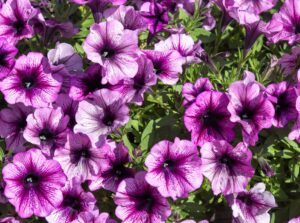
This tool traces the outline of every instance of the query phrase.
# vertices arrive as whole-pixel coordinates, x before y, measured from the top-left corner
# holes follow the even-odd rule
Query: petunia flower
[[[5,2],[0,10],[0,37],[6,38],[9,41],[16,43],[20,40],[26,38],[31,38],[34,34],[32,26],[29,24],[29,20],[38,14],[38,9],[33,8],[29,0],[9,0]]]
[[[166,199],[161,196],[157,189],[151,186],[146,182],[145,178],[146,172],[138,172],[134,178],[128,178],[122,181],[119,186],[116,194],[114,200],[117,206],[115,213],[117,217],[121,219],[123,223],[139,222],[156,223],[164,223],[171,214],[171,210],[168,203]]]
[[[281,128],[287,125],[287,123],[291,120],[296,120],[298,115],[298,112],[295,107],[297,96],[296,88],[289,83],[285,81],[275,84],[271,84],[267,87],[265,92],[270,101],[273,103],[275,110],[275,114],[272,121],[273,125],[278,128]]]
[[[245,191],[235,194],[228,196],[227,199],[233,211],[233,221],[237,223],[263,223],[270,222],[270,214],[267,212],[272,208],[277,207],[274,197],[269,191],[265,191],[266,187],[264,183],[257,183],[249,191]]]
[[[101,147],[100,151],[100,156],[101,162],[99,163],[100,169],[100,173],[96,176],[91,178],[91,180],[89,184],[89,188],[93,191],[97,190],[101,188],[112,191],[112,192],[116,192],[119,185],[121,181],[129,177],[133,177],[134,173],[133,169],[129,168],[124,165],[128,164],[131,160],[128,151],[127,147],[122,143],[117,144],[110,142],[112,143],[107,143]]]
[[[30,114],[27,118],[27,125],[24,131],[24,138],[29,142],[40,147],[43,152],[44,153],[49,156],[53,156],[55,149],[64,146],[66,142],[67,131],[67,127],[69,119],[69,117],[63,114],[61,108],[55,108],[57,109],[49,108],[41,108],[35,110],[33,114]]]
[[[40,150],[35,148],[27,151],[16,154],[13,158],[13,162],[6,165],[2,171],[4,180],[6,184],[4,192],[9,201],[15,208],[19,216],[23,218],[27,218],[33,215],[41,217],[47,217],[53,210],[59,206],[63,199],[63,195],[61,189],[64,185],[66,181],[66,177],[63,172],[58,162],[53,160],[47,160]]]
[[[127,123],[129,119],[129,110],[126,104],[125,105],[120,93],[111,91],[106,89],[103,89],[96,92],[88,99],[84,100],[79,103],[78,110],[76,114],[76,121],[77,123],[74,128],[74,133],[83,133],[89,136],[93,143],[97,143],[99,141],[99,137],[106,135],[114,131],[118,128]]]
[[[145,178],[148,183],[153,186],[156,187],[163,197],[171,197],[174,201],[178,198],[188,197],[188,193],[199,188],[202,183],[203,177],[200,169],[201,161],[198,155],[197,146],[191,142],[186,140],[181,140],[176,137],[174,143],[164,140],[154,145],[151,150],[145,161],[148,171]]]
[[[296,102],[295,107],[298,113],[298,116],[294,125],[291,131],[288,136],[289,139],[291,140],[295,140],[300,143],[300,114],[299,116],[300,112],[300,97],[298,96],[296,100]]]
[[[71,223],[78,222],[82,215],[92,212],[95,208],[96,200],[92,193],[86,192],[82,189],[80,178],[76,177],[66,183],[66,184],[62,189],[63,196],[63,200],[59,206],[46,217],[47,222],[52,223]]]
[[[3,217],[5,218],[0,218],[0,223],[22,223],[20,221],[13,217]]]
[[[151,50],[143,50],[144,54],[152,61],[154,69],[154,72],[161,81],[165,84],[169,85],[173,85],[177,83],[179,79],[179,74],[183,72],[182,67],[184,60],[181,55],[177,51],[173,50],[165,51],[163,52]]]
[[[6,101],[11,104],[15,104],[20,102],[27,106],[31,106],[35,108],[42,107],[47,107],[51,103],[56,100],[61,87],[61,78],[58,76],[53,76],[51,72],[50,66],[48,60],[40,53],[31,52],[26,55],[23,55],[18,58],[14,67],[10,74],[1,82],[0,88],[4,96]]]
[[[0,136],[5,139],[6,145],[6,149],[9,150],[13,151],[13,153],[17,153],[25,150],[26,149],[25,145],[26,141],[23,136],[24,131],[27,125],[26,119],[28,115],[32,113],[33,112],[33,108],[31,107],[27,107],[22,104],[18,103],[19,104],[12,105],[8,105],[8,107],[1,110],[0,113]]]
[[[184,116],[184,124],[188,131],[192,132],[191,133],[192,142],[200,146],[207,142],[218,140],[222,140],[231,141],[235,138],[234,128],[235,124],[230,121],[230,114],[227,108],[229,101],[228,97],[225,93],[210,91],[205,91],[197,96],[197,98],[195,102],[186,109]]]
[[[137,73],[138,65],[136,61],[138,50],[138,40],[137,33],[133,31],[124,29],[123,25],[119,21],[114,20],[110,21],[104,22],[97,24],[93,24],[90,29],[90,32],[87,37],[83,44],[83,48],[87,55],[87,58],[93,62],[99,64],[103,67],[102,76],[103,76],[102,83],[105,84],[108,82],[111,84],[115,84],[119,81],[125,78],[131,78]]]
[[[252,155],[251,151],[247,148],[245,144],[239,143],[234,149],[228,142],[221,140],[223,141],[216,141],[205,143],[200,150],[202,166],[201,169],[203,175],[208,178],[211,183],[213,192],[216,195],[221,194],[227,195],[244,191],[249,181],[254,174],[254,170],[251,165]]]
[[[111,223],[118,223],[115,220],[111,219],[108,213],[104,212],[100,214],[98,210],[89,213],[87,212],[83,213],[79,216],[78,223]]]
[[[9,74],[13,67],[15,63],[15,57],[18,51],[18,50],[14,45],[9,42],[8,42],[6,38],[0,38],[0,80],[2,80],[4,78]]]
[[[1,182],[0,183],[0,204],[6,204],[8,201],[4,194],[5,182],[3,181]]]
[[[292,50],[291,54],[285,53],[280,59],[278,63],[279,63],[285,75],[296,75],[298,71],[300,68],[300,47],[299,47],[296,46],[292,48]]]
[[[289,222],[287,223],[300,223],[300,216],[289,220]]]
[[[300,40],[300,12],[299,10],[300,6],[300,2],[297,0],[285,0],[279,12],[274,14],[271,21],[268,24],[266,28],[268,31],[267,35],[266,35],[268,39],[271,43],[276,43],[280,41],[287,41],[291,45],[295,43],[293,42],[299,42]]]
[[[99,148],[93,148],[91,142],[87,135],[81,134],[75,134],[71,132],[67,137],[67,141],[65,145],[55,150],[55,153],[53,159],[58,161],[62,167],[65,173],[69,180],[76,176],[80,177],[81,181],[83,182],[88,179],[90,179],[94,175],[98,174],[100,170],[100,165],[102,161],[102,156],[100,155],[104,152]]]

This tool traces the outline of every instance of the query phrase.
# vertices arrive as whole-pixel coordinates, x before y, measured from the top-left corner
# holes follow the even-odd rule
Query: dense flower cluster
[[[255,175],[260,169],[269,177],[276,175],[258,148],[265,149],[259,138],[268,131],[288,130],[283,140],[300,142],[300,48],[295,44],[300,42],[300,0],[284,0],[282,4],[275,0],[132,0],[72,0],[68,1],[0,0],[0,90],[1,94],[0,129],[4,153],[1,157],[0,202],[11,209],[5,213],[0,212],[0,222],[20,223],[25,219],[37,219],[52,223],[150,223],[173,222],[177,223],[218,222],[214,216],[203,216],[181,215],[180,206],[185,199],[202,205],[197,193],[208,188],[213,193],[209,203],[223,201],[232,212],[229,222],[242,223],[269,223],[271,218],[269,211],[278,206],[267,180],[263,180]],[[214,57],[218,56],[218,42],[214,47],[214,55],[204,47],[209,41],[194,35],[193,25],[197,31],[206,34],[216,29],[215,41],[222,41],[222,34],[230,22],[245,28],[244,51],[241,55],[239,67],[235,68],[236,76],[226,73],[231,78],[226,85]],[[280,59],[271,62],[264,75],[250,72],[257,63],[252,61],[249,67],[242,69],[255,42],[263,35],[270,46],[285,44],[282,49],[290,48],[292,53],[280,52]],[[158,105],[165,109],[165,115],[175,114],[180,120],[181,134],[170,138],[159,136],[153,141],[147,129],[153,127],[164,128],[163,118],[153,121],[151,116],[159,112],[154,109]],[[144,141],[134,146],[143,116],[148,116],[151,125],[147,125],[140,137]],[[162,89],[176,89],[175,99],[167,92],[162,100],[155,92]],[[99,191],[107,194],[113,207],[109,213],[104,211],[107,200]],[[268,79],[271,72],[277,72],[284,77],[280,81]],[[178,119],[167,126],[171,129],[178,127]],[[195,68],[197,75],[190,76],[189,68]],[[266,20],[263,14],[276,10]],[[293,218],[289,223],[300,222],[299,218]],[[222,13],[221,21],[213,15]],[[126,133],[132,127],[131,137]],[[269,46],[270,53],[275,50]]]

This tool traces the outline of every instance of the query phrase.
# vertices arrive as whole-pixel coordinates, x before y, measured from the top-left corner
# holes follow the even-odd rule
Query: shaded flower
[[[134,178],[128,178],[122,181],[119,186],[116,194],[114,200],[117,205],[116,211],[115,212],[117,217],[121,219],[123,223],[136,222],[159,223],[164,223],[171,214],[171,210],[168,203],[166,199],[161,196],[157,189],[149,185],[145,180],[145,176],[146,172],[138,172]]]
[[[146,181],[151,185],[157,188],[163,197],[171,197],[175,200],[182,197],[188,197],[188,193],[199,188],[201,186],[203,178],[200,170],[201,162],[198,153],[197,146],[191,142],[186,140],[181,140],[176,137],[174,143],[164,140],[154,145],[151,150],[145,161],[148,171],[146,175]]]
[[[182,73],[182,66],[184,62],[183,58],[181,56],[177,51],[173,50],[165,51],[163,52],[151,50],[143,50],[144,54],[152,61],[154,69],[154,72],[157,76],[164,84],[173,85],[177,83],[179,79],[179,74]]]
[[[89,212],[82,213],[78,220],[78,223],[118,223],[115,220],[111,219],[108,213],[104,212],[99,215],[99,211],[97,210],[98,211],[93,211],[93,213],[87,213]]]
[[[13,217],[7,217],[3,218],[0,218],[0,223],[21,223],[21,222]]]
[[[265,91],[268,98],[273,104],[275,109],[275,113],[272,122],[275,127],[280,128],[281,128],[288,124],[288,121],[297,119],[298,113],[295,107],[297,96],[296,88],[292,85],[289,83],[285,81],[282,82],[274,84],[270,84]]]
[[[296,121],[291,131],[288,136],[289,139],[291,140],[295,140],[300,143],[300,114],[299,116],[300,112],[300,97],[298,96],[296,100],[296,107],[295,105],[297,112],[298,110],[298,116]]]
[[[276,175],[276,174],[272,168],[267,161],[267,160],[262,157],[259,157],[257,160],[259,164],[262,169],[262,170],[266,176],[271,177]]]
[[[54,159],[58,161],[61,165],[65,173],[69,180],[76,176],[80,177],[81,181],[83,182],[86,180],[99,173],[100,166],[103,151],[101,149],[92,147],[90,140],[87,135],[81,134],[75,134],[71,132],[67,137],[67,141],[65,145],[55,150]]]
[[[279,63],[285,75],[296,75],[298,71],[300,68],[300,47],[299,47],[296,46],[292,48],[292,50],[291,54],[285,53],[279,61],[278,63]]]
[[[299,42],[300,38],[300,12],[299,10],[300,6],[300,2],[297,0],[285,0],[279,12],[274,14],[271,21],[268,24],[266,28],[268,31],[267,35],[266,35],[268,39],[271,43],[276,43],[280,41],[287,41],[291,45],[295,42]]]
[[[119,185],[121,181],[129,177],[133,177],[134,173],[133,169],[129,168],[124,165],[128,164],[131,160],[128,151],[127,147],[122,143],[115,145],[115,143],[107,143],[101,147],[100,154],[101,162],[99,163],[100,167],[100,172],[97,176],[93,177],[89,184],[89,188],[93,191],[97,190],[101,188],[112,191],[112,192],[116,192]]]
[[[24,132],[24,138],[29,142],[40,147],[43,152],[49,156],[53,156],[54,150],[65,145],[67,133],[67,128],[69,117],[63,115],[61,108],[55,108],[57,109],[49,108],[41,108],[35,110],[33,114],[30,114],[27,118],[27,125]]]
[[[26,152],[17,153],[13,158],[13,163],[10,163],[5,166],[2,171],[4,180],[6,184],[4,192],[10,203],[13,204],[19,216],[23,218],[31,217],[33,214],[40,217],[48,216],[62,201],[63,197],[61,190],[67,180],[58,162],[53,160],[47,160],[46,158],[39,149],[31,149]]]
[[[233,211],[233,217],[234,222],[239,223],[263,223],[270,222],[270,216],[267,212],[272,208],[277,207],[274,197],[269,191],[265,191],[266,187],[264,183],[258,183],[249,191],[245,191],[235,194],[228,196],[227,199]]]
[[[225,195],[230,195],[228,194],[244,191],[249,181],[254,174],[254,170],[251,165],[252,155],[251,151],[247,148],[245,144],[239,143],[234,149],[228,142],[221,140],[223,141],[217,141],[205,143],[200,150],[201,156],[202,167],[201,168],[203,175],[208,178],[211,183],[213,192],[216,195],[222,193]]]
[[[31,4],[29,0],[7,0],[3,5],[0,11],[0,27],[1,25],[0,33],[0,37],[3,37],[12,42],[16,43],[20,40],[26,38],[31,38],[34,33],[32,28],[30,24],[29,25],[29,20],[37,14],[38,10],[34,9]]]
[[[104,22],[97,24],[93,24],[90,29],[90,32],[83,44],[83,48],[87,54],[87,58],[93,62],[99,64],[103,67],[102,76],[103,76],[102,83],[104,84],[108,82],[112,84],[116,84],[119,81],[125,78],[131,78],[137,73],[138,65],[136,61],[136,58],[138,50],[138,42],[137,33],[133,31],[124,29],[123,25],[119,21],[114,20],[110,21]]]
[[[159,43],[155,44],[155,50],[163,52],[171,50],[175,50],[180,53],[180,54],[185,60],[185,64],[197,63],[201,62],[200,58],[196,56],[199,55],[205,50],[201,47],[201,41],[195,44],[191,36],[184,34],[174,34],[165,40],[160,41]]]
[[[13,45],[6,40],[6,38],[0,38],[0,80],[1,80],[7,76],[10,72],[14,65],[15,61],[15,57],[18,51],[18,49]]]
[[[33,110],[31,107],[27,107],[22,104],[18,103],[19,104],[12,105],[8,105],[8,108],[5,108],[0,111],[0,136],[5,139],[6,145],[6,149],[9,150],[13,151],[13,153],[17,153],[26,149],[25,145],[26,141],[23,136],[24,129],[25,129],[27,125],[26,120],[27,116],[33,112]]]
[[[231,84],[229,88],[230,102],[228,106],[228,109],[231,114],[230,121],[241,124],[242,128],[243,141],[248,144],[254,146],[258,139],[258,135],[261,130],[265,128],[269,128],[272,126],[272,122],[275,112],[273,105],[265,96],[261,91],[261,85],[254,81],[248,83],[244,81],[238,81]]]
[[[185,108],[187,108],[196,101],[197,96],[203,92],[213,90],[214,88],[209,79],[207,78],[199,78],[195,83],[195,84],[187,82],[183,85],[182,92],[182,94],[184,98],[184,100],[183,104]]]
[[[4,204],[8,202],[7,199],[4,194],[5,182],[3,181],[1,182],[0,183],[0,203]]]
[[[245,42],[245,49],[244,54],[246,55],[256,41],[259,36],[266,33],[267,32],[266,28],[266,24],[264,21],[260,20],[258,21],[253,23],[249,23],[245,24],[246,33]]]
[[[227,109],[227,106],[229,102],[228,96],[224,93],[211,91],[205,91],[197,96],[197,98],[195,102],[186,109],[184,116],[184,123],[186,128],[191,132],[192,136],[192,141],[197,145],[202,145],[206,142],[209,142],[215,140],[221,140],[232,141],[235,136],[233,128],[236,125],[229,120],[230,114]]]
[[[74,130],[75,133],[81,132],[89,136],[93,143],[97,143],[99,137],[110,133],[128,122],[129,118],[129,110],[126,104],[125,105],[123,99],[118,92],[114,92],[106,89],[103,89],[96,92],[88,99],[84,100],[79,103],[78,111],[76,114],[76,119],[77,125],[75,125]]]
[[[46,218],[47,222],[52,223],[69,223],[78,222],[82,215],[92,212],[95,208],[96,199],[91,192],[85,192],[82,188],[80,179],[76,177],[66,183],[66,184],[62,190],[63,196],[63,200],[59,206],[49,215]]]
[[[23,55],[18,58],[14,67],[9,76],[8,76],[2,81],[0,86],[1,90],[4,95],[5,99],[8,103],[13,104],[20,102],[28,106],[32,106],[36,108],[41,107],[46,107],[56,99],[61,87],[61,80],[59,76],[54,76],[52,75],[48,60],[40,53],[31,52],[26,55]]]

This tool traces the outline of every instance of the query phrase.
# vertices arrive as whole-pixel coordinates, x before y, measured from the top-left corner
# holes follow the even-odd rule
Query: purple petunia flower
[[[266,33],[267,32],[266,28],[266,24],[264,21],[260,20],[258,21],[253,23],[249,23],[245,24],[246,33],[245,42],[244,46],[245,44],[244,54],[246,55],[256,41],[259,36]]]
[[[5,189],[5,195],[11,204],[13,204],[20,217],[27,218],[33,215],[43,217],[47,216],[62,202],[63,196],[61,190],[67,180],[58,162],[53,160],[47,160],[46,158],[39,149],[30,149],[29,151],[16,154],[13,158],[13,163],[10,163],[5,166],[2,171],[4,180],[6,184]]]
[[[194,220],[185,220],[180,223],[208,223],[210,222],[206,220],[202,220],[198,222],[197,222]]]
[[[209,179],[212,185],[213,194],[217,195],[221,193],[225,195],[230,195],[228,194],[244,191],[249,181],[254,174],[254,170],[251,164],[252,155],[250,150],[246,146],[245,144],[239,143],[234,149],[228,142],[221,140],[223,141],[217,141],[205,143],[200,150],[201,156],[202,167],[201,168],[203,175]]]
[[[197,63],[201,62],[200,58],[196,56],[199,55],[204,51],[201,46],[201,41],[199,41],[196,45],[191,37],[191,36],[184,34],[174,34],[165,40],[160,41],[159,43],[155,44],[155,50],[163,52],[171,50],[175,50],[180,53],[180,54],[185,60],[185,64]]]
[[[299,117],[300,111],[300,96],[298,96],[296,100],[296,104],[295,106],[298,113],[298,116],[296,121],[291,131],[288,136],[289,139],[291,140],[295,140],[300,143],[300,115]],[[300,72],[300,71],[298,72],[299,74]]]
[[[119,185],[121,181],[134,175],[134,171],[130,168],[124,166],[131,161],[128,151],[127,147],[122,143],[121,143],[116,146],[115,143],[108,143],[101,147],[101,154],[100,156],[101,162],[99,163],[100,167],[100,172],[97,176],[93,177],[88,187],[93,191],[100,189],[102,187],[107,190],[114,192],[116,192]]]
[[[300,68],[300,47],[295,46],[295,47],[292,48],[292,50],[291,54],[284,54],[278,63],[279,63],[285,75],[296,75],[298,71]]]
[[[94,175],[98,174],[100,170],[99,164],[103,161],[101,160],[103,151],[98,148],[92,147],[90,139],[84,134],[80,134],[69,133],[67,137],[67,141],[64,147],[61,147],[55,150],[54,159],[58,161],[61,165],[65,173],[69,180],[76,176],[80,177],[82,182],[90,178]]]
[[[88,99],[84,100],[79,103],[78,111],[76,114],[76,118],[77,124],[74,128],[74,132],[76,133],[80,132],[88,135],[93,143],[97,143],[99,137],[110,133],[128,122],[129,118],[129,111],[128,107],[124,103],[123,99],[119,93],[111,91],[106,89],[103,89],[96,92]]]
[[[192,136],[192,141],[197,145],[202,145],[206,142],[209,142],[215,140],[222,140],[231,141],[235,138],[234,129],[235,124],[229,120],[230,114],[227,109],[227,106],[229,102],[228,96],[224,93],[211,91],[206,91],[198,95],[194,103],[187,108],[184,115],[184,123],[186,128],[191,132]]]
[[[150,153],[145,160],[145,164],[148,168],[148,172],[146,175],[146,181],[151,185],[158,188],[158,190],[163,197],[171,197],[175,200],[180,197],[187,197],[189,192],[197,189],[201,186],[203,178],[200,169],[201,163],[196,145],[189,141],[176,138],[174,143],[164,140],[153,146]]]
[[[165,51],[163,52],[151,50],[143,50],[144,54],[152,61],[154,69],[154,72],[157,76],[164,84],[173,85],[177,83],[179,79],[179,74],[183,72],[182,67],[184,60],[178,52],[174,50]]]
[[[160,4],[155,1],[150,1],[152,2],[147,2],[143,4],[140,10],[141,12],[141,14],[144,18],[148,26],[148,28],[151,34],[154,34],[163,30],[168,23],[169,18],[168,17],[168,11],[166,7],[161,4]]]
[[[92,193],[86,192],[82,189],[80,179],[76,177],[71,180],[67,182],[64,188],[62,188],[63,197],[63,201],[61,203],[51,214],[46,217],[46,220],[50,223],[71,223],[78,222],[82,215],[93,212],[95,206],[96,200]]]
[[[23,55],[17,59],[16,63],[13,69],[9,75],[2,81],[0,86],[1,90],[4,95],[5,99],[8,103],[13,104],[20,102],[28,106],[32,106],[36,108],[41,107],[46,107],[56,99],[61,87],[61,80],[59,76],[53,76],[51,72],[48,60],[40,53],[31,52],[26,55]]]
[[[134,7],[130,6],[125,6],[121,5],[117,8],[111,8],[107,10],[104,12],[104,16],[107,17],[107,21],[117,20],[117,21],[121,22],[124,27],[124,29],[126,29],[139,32],[145,29],[147,25],[143,17],[142,17],[140,12],[135,10]]]
[[[111,219],[108,213],[104,212],[99,215],[99,211],[97,210],[95,211],[92,212],[94,213],[87,213],[89,212],[82,213],[78,220],[78,223],[118,223],[115,220]]]
[[[185,108],[187,108],[196,101],[197,96],[203,92],[213,90],[214,88],[209,79],[207,78],[199,78],[194,84],[186,82],[183,86],[182,90],[182,94],[184,98],[184,100],[183,104]]]
[[[231,114],[230,120],[236,123],[240,123],[242,127],[243,141],[247,144],[254,146],[258,139],[258,135],[261,130],[265,128],[269,128],[272,126],[272,122],[275,112],[273,105],[265,96],[261,91],[262,89],[260,84],[254,81],[250,82],[246,80],[242,81],[238,81],[231,84],[229,88],[230,102],[228,106],[228,109]]]
[[[21,222],[13,217],[7,217],[3,218],[0,218],[0,223],[21,223]]]
[[[18,51],[18,49],[13,45],[9,43],[6,39],[7,38],[0,38],[0,80],[1,80],[7,76],[9,74],[15,63],[15,57]]]
[[[138,51],[138,42],[137,33],[133,31],[124,29],[123,25],[119,21],[114,20],[110,21],[104,22],[92,25],[90,29],[90,32],[85,41],[83,47],[87,55],[87,58],[93,62],[100,64],[103,68],[102,74],[103,76],[102,83],[104,84],[108,82],[112,84],[116,84],[119,81],[125,78],[132,78],[137,73],[138,67],[136,60],[137,55]]]
[[[23,136],[24,129],[25,129],[27,125],[26,120],[27,116],[33,112],[33,110],[31,107],[27,107],[22,104],[18,103],[19,104],[12,105],[8,105],[8,108],[4,108],[4,109],[0,111],[0,136],[5,139],[6,145],[6,149],[9,150],[14,151],[12,152],[17,153],[25,150],[25,145],[26,141]]]
[[[272,43],[276,43],[280,41],[287,41],[291,45],[295,42],[299,42],[300,40],[300,13],[299,9],[300,7],[300,2],[297,0],[286,0],[282,6],[279,12],[274,14],[271,21],[268,24],[266,28],[268,31],[267,36],[268,40]]]
[[[275,109],[275,113],[272,122],[275,127],[280,128],[284,127],[290,120],[294,120],[298,117],[298,113],[295,107],[297,96],[296,88],[289,83],[285,81],[279,83],[275,84],[270,84],[265,91],[268,98],[273,104]]]
[[[295,218],[294,218],[288,221],[290,222],[287,223],[300,223],[300,216]]]
[[[33,35],[33,30],[28,21],[35,16],[38,12],[38,10],[34,9],[31,4],[29,0],[7,0],[4,4],[0,11],[0,37],[3,37],[12,42],[16,43],[20,40],[26,38],[31,38]]]
[[[117,205],[116,211],[115,212],[117,217],[121,219],[123,223],[139,222],[156,223],[164,223],[171,214],[171,210],[168,203],[166,199],[161,196],[157,189],[151,186],[146,182],[145,178],[146,172],[138,172],[134,178],[128,178],[122,181],[119,186],[116,194],[114,200]]]
[[[33,114],[30,114],[27,118],[27,125],[24,132],[24,138],[29,142],[40,147],[43,152],[49,156],[53,156],[54,150],[65,145],[66,141],[67,132],[67,128],[69,117],[63,114],[61,108],[51,109],[53,108],[41,108],[35,110]]]
[[[126,79],[119,84],[120,85],[119,87],[115,86],[113,89],[119,92],[125,97],[128,102],[137,104],[138,105],[142,105],[142,104],[144,100],[144,93],[148,90],[149,90],[151,86],[155,85],[157,82],[157,78],[153,70],[153,66],[152,62],[143,55],[141,55],[137,61],[138,65],[139,65],[137,74],[132,78],[130,79]]]
[[[238,223],[266,223],[271,221],[270,216],[267,212],[272,208],[277,207],[274,197],[269,191],[265,191],[266,187],[264,183],[258,183],[249,191],[245,191],[235,194],[228,196],[227,199],[233,211],[233,222]]]
[[[71,78],[70,85],[71,85],[69,94],[72,99],[80,101],[86,98],[90,95],[94,93],[96,91],[101,89],[108,88],[112,85],[108,84],[102,84],[102,79],[103,79],[101,75],[103,68],[98,64],[92,64],[87,70],[85,73],[79,74]]]

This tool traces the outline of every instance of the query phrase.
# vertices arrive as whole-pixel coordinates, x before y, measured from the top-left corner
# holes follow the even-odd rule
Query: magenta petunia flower
[[[129,177],[133,177],[134,173],[133,169],[124,166],[129,163],[131,160],[130,156],[129,156],[127,147],[122,143],[115,145],[115,143],[108,143],[100,148],[101,153],[100,154],[101,162],[99,163],[100,167],[100,172],[97,176],[93,177],[89,184],[89,188],[93,191],[97,190],[101,188],[112,191],[112,192],[116,192],[119,185],[121,181]]]
[[[33,29],[29,23],[29,20],[35,16],[38,12],[38,10],[34,9],[31,4],[29,0],[7,0],[3,6],[0,11],[0,37],[3,37],[12,42],[16,43],[20,40],[26,38],[30,38],[34,35]]]
[[[0,223],[21,223],[21,222],[13,217],[7,217],[3,218],[0,218]]]
[[[147,26],[146,22],[145,22],[143,17],[142,17],[140,12],[135,10],[134,7],[130,6],[125,6],[121,5],[117,8],[111,8],[105,11],[104,15],[107,19],[107,21],[117,20],[117,21],[121,22],[124,27],[124,29],[126,29],[139,32],[145,29]]]
[[[111,219],[108,213],[104,212],[99,215],[99,211],[97,210],[95,211],[92,212],[94,213],[87,213],[89,212],[82,213],[78,220],[78,223],[118,223],[115,220]]]
[[[96,199],[91,192],[85,192],[82,188],[80,179],[76,177],[71,180],[67,182],[64,188],[62,188],[63,197],[63,201],[61,203],[51,214],[46,217],[46,220],[50,223],[71,223],[78,222],[82,215],[93,212],[95,208]]]
[[[15,57],[18,51],[18,49],[13,45],[9,43],[6,39],[7,38],[0,38],[0,80],[1,80],[7,76],[9,74],[15,63]]]
[[[180,53],[180,54],[185,60],[185,64],[197,63],[201,62],[200,58],[196,56],[199,55],[205,50],[201,47],[201,41],[195,44],[191,36],[190,36],[186,34],[174,34],[165,40],[160,41],[159,43],[155,44],[155,50],[163,52],[171,50],[175,50]]]
[[[68,128],[72,130],[76,124],[76,121],[75,116],[77,112],[79,102],[77,101],[72,100],[68,95],[64,94],[60,94],[55,102],[54,104],[53,102],[53,107],[56,108],[60,107],[64,115],[66,115],[69,117]]]
[[[233,211],[233,221],[237,223],[266,223],[271,221],[270,216],[268,212],[271,208],[277,207],[274,197],[269,191],[265,191],[266,187],[264,183],[257,183],[253,188],[248,191],[244,191],[237,194],[233,194],[227,197],[227,199]]]
[[[289,139],[292,140],[296,140],[299,144],[300,142],[300,115],[299,117],[300,111],[300,96],[298,96],[296,100],[296,104],[295,106],[298,113],[298,116],[296,121],[291,131],[288,136]]]
[[[125,105],[122,96],[118,92],[114,92],[106,89],[103,89],[96,92],[88,99],[84,100],[79,103],[78,111],[76,114],[76,121],[77,123],[74,128],[74,132],[76,133],[80,132],[88,135],[93,143],[97,143],[99,137],[110,133],[128,122],[129,118],[129,110],[126,104]]]
[[[151,186],[146,182],[145,178],[146,172],[138,172],[134,178],[128,178],[122,181],[119,186],[116,194],[114,200],[117,205],[116,211],[115,212],[117,217],[121,219],[123,223],[139,222],[156,223],[164,223],[171,214],[171,210],[168,203],[166,199],[161,196],[157,189]]]
[[[300,47],[295,46],[295,47],[292,48],[292,50],[291,54],[284,54],[278,63],[279,63],[285,75],[296,75],[298,71],[300,68]]]
[[[32,106],[36,108],[41,107],[46,107],[56,99],[61,87],[61,78],[58,76],[54,76],[52,75],[48,60],[40,53],[31,52],[26,55],[23,55],[18,58],[14,67],[9,76],[8,76],[1,82],[0,89],[4,95],[5,99],[8,103],[13,104],[20,102],[28,106]]]
[[[151,86],[155,85],[157,82],[157,78],[153,70],[153,66],[152,62],[143,55],[141,55],[137,61],[139,66],[137,74],[132,78],[130,79],[126,79],[119,84],[119,87],[115,86],[113,89],[119,92],[126,98],[125,100],[131,103],[134,103],[141,106],[144,100],[144,93],[148,90],[149,90]]]
[[[91,179],[92,176],[98,174],[100,170],[100,165],[103,151],[101,149],[92,147],[90,139],[84,134],[80,134],[69,133],[67,137],[67,141],[65,145],[55,150],[54,159],[58,161],[61,165],[65,173],[69,180],[76,176],[80,177],[82,182],[88,179]]]
[[[6,184],[5,189],[5,195],[11,204],[13,204],[20,217],[25,218],[31,217],[33,214],[42,217],[48,216],[62,201],[63,197],[61,190],[67,180],[58,162],[53,160],[47,160],[46,158],[39,149],[31,149],[26,152],[20,152],[13,157],[13,162],[6,165],[2,171],[4,180]]]
[[[103,68],[98,64],[91,64],[85,73],[79,74],[76,75],[71,78],[70,85],[71,85],[69,94],[72,99],[75,100],[82,100],[86,98],[90,95],[94,93],[96,91],[104,88],[108,88],[111,86],[108,84],[102,84],[102,79],[103,79],[101,75]]]
[[[1,110],[0,113],[0,136],[5,139],[6,145],[6,149],[12,151],[16,153],[23,151],[26,149],[25,145],[26,141],[23,136],[24,129],[25,129],[27,125],[26,120],[27,116],[33,112],[33,110],[31,107],[27,107],[22,104],[18,103],[19,104],[12,105],[8,105],[8,107]]]
[[[298,117],[298,112],[295,107],[297,96],[296,88],[289,83],[285,81],[275,84],[270,84],[265,91],[268,98],[273,104],[275,109],[275,114],[273,118],[272,122],[275,127],[280,128],[284,127],[290,120],[294,120]]]
[[[267,24],[264,21],[260,20],[258,21],[253,23],[249,23],[245,24],[246,34],[245,41],[244,54],[246,55],[256,41],[259,36],[266,33],[267,32],[266,27]]]
[[[175,201],[177,198],[188,197],[188,193],[199,188],[201,186],[203,178],[200,169],[201,163],[196,145],[189,141],[176,138],[174,143],[164,140],[154,145],[151,150],[145,161],[148,171],[146,175],[146,181],[151,185],[157,188],[163,197],[172,197]]]
[[[216,195],[222,193],[225,195],[230,195],[228,194],[244,191],[249,181],[254,174],[254,170],[251,165],[252,155],[251,151],[247,148],[245,144],[239,143],[234,149],[230,144],[223,140],[219,141],[216,141],[205,143],[200,150],[201,156],[202,167],[201,168],[203,175],[208,178],[211,183],[213,192]]]
[[[229,102],[228,96],[224,93],[212,91],[206,91],[197,96],[196,102],[189,106],[185,112],[184,117],[184,123],[186,128],[191,132],[192,136],[192,141],[197,145],[202,145],[206,142],[209,142],[215,140],[222,140],[231,141],[235,138],[234,129],[235,124],[229,120],[230,114],[227,109],[227,106]]]
[[[66,141],[67,132],[67,128],[69,117],[63,114],[61,108],[55,108],[57,109],[49,108],[41,108],[35,110],[33,114],[30,114],[27,118],[27,125],[24,132],[24,138],[29,142],[40,147],[43,152],[49,156],[53,156],[54,150],[65,145]]]
[[[206,220],[202,220],[198,222],[197,222],[194,220],[185,220],[180,223],[208,223],[210,222]]]
[[[87,58],[93,62],[99,64],[103,67],[102,76],[103,76],[102,83],[104,84],[108,82],[112,84],[116,84],[119,81],[125,78],[132,78],[137,73],[138,67],[136,60],[137,55],[138,51],[138,42],[137,33],[133,31],[124,29],[123,25],[119,22],[115,20],[104,22],[92,25],[90,29],[90,32],[85,41],[83,47],[87,55]]]
[[[271,43],[276,43],[280,41],[287,41],[291,45],[295,42],[299,42],[300,40],[300,12],[299,10],[300,6],[300,2],[297,0],[286,0],[282,6],[279,12],[274,14],[271,21],[268,24],[266,28],[268,31],[267,35],[266,35],[268,39]]]
[[[287,223],[300,223],[300,216],[295,218],[294,218],[288,221],[290,222]]]
[[[273,105],[265,96],[261,91],[261,85],[254,81],[247,82],[246,80],[242,81],[238,81],[231,84],[229,88],[230,102],[228,106],[228,109],[231,114],[230,121],[241,124],[242,128],[243,141],[247,144],[254,146],[258,139],[258,135],[261,130],[265,128],[269,128],[272,126],[272,122],[275,112]]]
[[[154,71],[157,76],[164,84],[173,85],[177,83],[179,79],[179,74],[183,72],[182,67],[184,60],[181,55],[177,51],[173,50],[165,51],[163,52],[151,50],[143,50],[144,54],[152,61],[154,67]]]
[[[194,84],[187,82],[183,85],[182,92],[183,98],[184,96],[184,100],[183,104],[185,108],[187,108],[196,101],[197,96],[203,92],[213,90],[214,88],[209,79],[207,78],[199,78]]]

